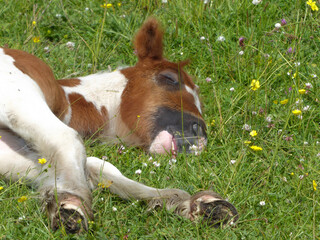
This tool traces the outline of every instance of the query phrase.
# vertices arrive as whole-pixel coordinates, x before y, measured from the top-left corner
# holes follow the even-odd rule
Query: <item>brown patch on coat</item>
[[[72,111],[71,118],[69,126],[75,129],[81,135],[85,137],[90,137],[98,135],[103,128],[108,128],[108,113],[105,107],[101,107],[100,111],[96,108],[92,102],[87,102],[85,98],[81,95],[77,93],[70,93],[68,97]]]
[[[4,48],[4,53],[10,56],[15,60],[14,64],[18,69],[31,78],[37,83],[44,95],[47,103],[52,112],[59,118],[62,120],[67,112],[68,107],[68,103],[63,90],[56,80],[50,67],[45,63],[37,57],[20,50],[16,50],[7,48]]]
[[[60,79],[57,81],[59,84],[59,85],[67,87],[75,87],[79,85],[80,85],[81,81],[82,80],[75,78],[71,78],[73,79]]]

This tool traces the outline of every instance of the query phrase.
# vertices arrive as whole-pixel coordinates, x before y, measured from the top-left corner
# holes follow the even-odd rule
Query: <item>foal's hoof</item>
[[[53,221],[52,226],[53,230],[56,230],[60,228],[64,228],[67,233],[76,234],[74,233],[79,233],[85,230],[86,232],[87,228],[87,224],[84,216],[80,215],[82,214],[77,211],[78,210],[61,208],[60,209],[55,218]]]
[[[238,213],[235,207],[230,203],[223,199],[217,194],[213,192],[208,191],[204,191],[198,193],[191,198],[190,203],[190,220],[197,220],[202,218],[203,223],[210,225],[217,228],[222,225],[234,225],[239,218]]]

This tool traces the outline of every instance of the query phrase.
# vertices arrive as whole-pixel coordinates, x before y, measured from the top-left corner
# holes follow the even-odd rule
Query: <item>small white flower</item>
[[[162,3],[167,3],[167,0],[162,0]]]
[[[252,3],[252,4],[257,5],[263,1],[261,0],[253,0]]]
[[[43,50],[48,51],[49,50],[49,46],[47,46],[43,48],[45,49]]]
[[[119,16],[122,18],[125,18],[127,16],[123,14],[124,15]]]
[[[235,164],[236,162],[236,160],[230,160],[231,165],[232,164]]]
[[[213,80],[211,78],[207,77],[206,80],[207,82],[211,82]]]
[[[295,67],[300,66],[300,62],[295,62],[294,65],[297,66]]]
[[[312,84],[308,82],[308,83],[305,84],[305,85],[307,89],[311,89],[312,88]]]
[[[302,158],[301,157],[300,162],[304,162],[304,159]]]
[[[17,219],[19,220],[24,220],[26,218],[25,215],[22,215],[22,216]]]
[[[271,56],[269,54],[265,54],[264,56],[265,58],[269,58]]]
[[[304,145],[308,145],[308,142],[306,141],[305,140]]]
[[[203,0],[204,4],[207,4],[209,1],[210,0]]]
[[[244,53],[244,51],[240,51],[239,54],[239,55],[243,55]]]
[[[297,118],[301,120],[303,119],[303,116],[302,115],[298,115]]]
[[[299,104],[303,102],[303,100],[299,99],[297,99],[295,103],[296,104],[298,105]]]
[[[299,179],[302,180],[304,177],[304,175],[299,175]]]
[[[60,14],[56,14],[57,19],[58,18],[61,18],[63,16]]]
[[[104,161],[108,159],[108,157],[106,156],[102,156],[102,160],[104,160]]]
[[[70,49],[74,49],[75,45],[75,43],[70,41],[66,43],[66,46]]]
[[[112,207],[112,209],[115,213],[117,210],[117,208],[116,207]]]
[[[283,179],[286,183],[287,182],[287,178],[285,177],[283,177]]]
[[[267,116],[266,119],[267,122],[270,123],[272,122],[272,117],[271,116]]]
[[[176,163],[177,161],[177,160],[173,158],[169,160],[169,165],[172,165]]]
[[[221,42],[225,41],[225,37],[221,35],[221,36],[218,37],[217,41]]]
[[[202,41],[204,41],[206,38],[203,36],[201,36],[200,39]]]
[[[143,170],[139,169],[135,171],[135,175],[136,174],[140,175],[142,171]]]
[[[183,52],[180,52],[180,55],[183,55]]]
[[[86,6],[85,11],[88,11],[90,9],[87,7]]]
[[[252,115],[255,115],[253,116],[257,115],[257,112],[256,111],[252,111]]]
[[[276,23],[275,26],[277,28],[281,28],[281,24],[280,23]]]
[[[317,157],[320,157],[320,151],[317,155]]]
[[[243,128],[241,128],[247,131],[250,131],[251,130],[251,126],[247,124],[244,124]]]
[[[290,76],[291,74],[291,72],[287,72],[287,75]]]
[[[148,160],[150,161],[154,160],[153,159],[152,155],[151,158],[150,156]]]
[[[306,111],[310,110],[310,106],[308,105],[304,107],[302,107],[304,108],[301,110]]]
[[[147,167],[147,163],[143,163],[141,164],[145,167]]]
[[[281,129],[279,129],[278,132],[278,134],[281,134],[283,130]]]
[[[311,74],[312,79],[313,78],[317,78],[317,75],[315,74]]]
[[[265,201],[260,201],[260,203],[258,203],[262,206],[265,206],[266,202],[265,204]]]
[[[101,196],[100,201],[104,201],[104,198],[102,197]]]
[[[154,171],[150,171],[150,174],[155,174],[155,172]]]
[[[154,160],[153,165],[156,167],[160,167],[160,163],[155,161]]]
[[[316,145],[319,145],[320,143],[318,140],[316,143]]]
[[[92,66],[92,64],[90,63],[86,66],[89,68],[93,67]]]
[[[234,86],[233,88],[232,86],[229,90],[232,92],[236,91],[235,90]]]

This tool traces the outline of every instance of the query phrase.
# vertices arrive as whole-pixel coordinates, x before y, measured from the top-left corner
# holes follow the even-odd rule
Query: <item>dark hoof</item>
[[[60,208],[59,212],[56,216],[52,225],[53,230],[56,230],[60,228],[64,228],[67,234],[68,233],[75,234],[87,230],[87,226],[86,222],[84,218],[77,210]]]
[[[201,219],[202,217],[202,222],[206,224],[217,228],[223,225],[235,225],[235,224],[239,217],[236,208],[232,204],[221,198],[217,193],[211,192],[205,191],[207,192],[201,192],[192,197],[190,204],[190,219],[192,220]]]

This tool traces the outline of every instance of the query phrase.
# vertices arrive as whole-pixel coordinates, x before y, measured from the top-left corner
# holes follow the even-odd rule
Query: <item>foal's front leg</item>
[[[217,194],[211,191],[203,191],[192,196],[188,193],[179,189],[158,189],[150,187],[134,181],[123,176],[119,170],[115,166],[108,162],[106,162],[94,157],[89,157],[87,160],[87,167],[90,177],[90,184],[93,189],[101,182],[110,185],[110,191],[126,199],[135,199],[147,201],[150,208],[162,207],[164,203],[167,210],[170,210],[181,216],[194,221],[201,219],[207,224],[216,227],[223,225],[235,223],[238,218],[238,214],[236,208],[230,203]]]

